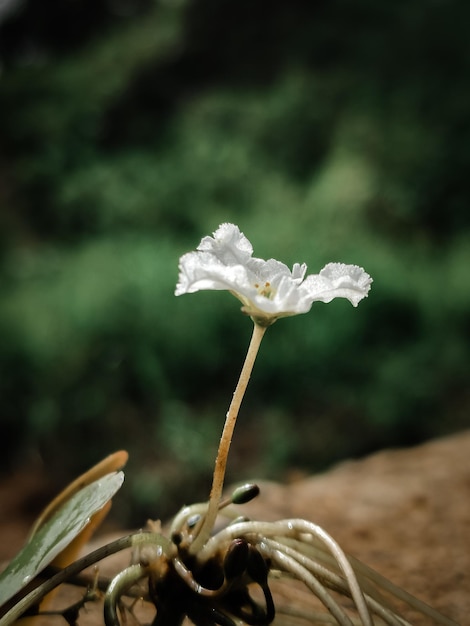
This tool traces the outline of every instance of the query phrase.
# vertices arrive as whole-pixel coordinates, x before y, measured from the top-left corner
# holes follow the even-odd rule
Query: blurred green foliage
[[[382,446],[410,444],[467,426],[470,403],[467,376],[470,348],[470,223],[468,177],[470,162],[470,48],[466,29],[470,8],[459,1],[358,2],[270,2],[269,12],[260,0],[208,0],[144,2],[47,2],[39,21],[33,0],[20,4],[0,25],[1,82],[0,131],[3,145],[0,160],[0,366],[1,456],[3,469],[39,456],[61,482],[118,447],[130,449],[128,523],[141,523],[142,515],[165,516],[185,501],[206,497],[220,429],[252,330],[230,295],[210,292],[174,298],[178,258],[224,221],[236,222],[255,245],[255,255],[308,263],[311,273],[332,260],[363,265],[375,280],[370,296],[356,311],[345,301],[314,305],[311,314],[281,321],[268,331],[242,411],[231,459],[229,478],[280,477],[291,466],[312,472],[344,457],[363,454]]]

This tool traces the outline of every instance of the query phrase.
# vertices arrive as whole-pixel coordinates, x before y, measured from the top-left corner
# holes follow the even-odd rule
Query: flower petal
[[[202,239],[197,249],[200,251],[210,252],[225,265],[244,264],[251,258],[253,251],[252,245],[249,241],[235,224],[224,223],[213,233],[213,237],[207,236]]]
[[[311,275],[304,279],[307,267],[305,264],[294,263],[292,271],[283,263],[274,259],[266,260],[254,257],[252,245],[235,224],[223,223],[213,234],[202,239],[196,251],[185,254],[181,257],[179,265],[179,278],[175,294],[192,293],[203,289],[218,290],[228,290],[242,302],[244,312],[252,317],[257,323],[272,324],[277,318],[308,312],[314,301],[328,302],[337,297],[347,298],[355,307],[368,293],[372,280],[366,272],[358,266],[339,263],[331,263],[325,266],[318,275]]]
[[[371,277],[360,266],[337,263],[329,263],[321,270],[319,275],[309,275],[301,286],[308,290],[313,301],[322,301],[326,303],[337,297],[342,297],[347,299],[356,307],[362,299],[368,295],[372,281]]]
[[[184,255],[180,258],[179,269],[179,280],[175,291],[175,295],[181,295],[187,293],[192,293],[202,290],[229,290],[238,289],[244,285],[249,287],[249,282],[247,274],[247,269],[242,265],[225,265],[216,257],[213,254],[205,252],[191,252]]]

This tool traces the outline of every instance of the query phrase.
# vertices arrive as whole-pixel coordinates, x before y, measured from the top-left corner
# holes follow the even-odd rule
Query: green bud
[[[238,487],[233,491],[231,499],[233,504],[244,504],[250,501],[260,494],[260,489],[256,484],[248,483]]]

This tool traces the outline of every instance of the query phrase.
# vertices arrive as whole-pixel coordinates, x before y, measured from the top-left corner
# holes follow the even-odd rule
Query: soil
[[[470,431],[409,449],[382,451],[362,460],[342,463],[327,473],[311,477],[289,485],[261,484],[261,497],[250,505],[250,516],[273,520],[288,517],[299,517],[314,521],[336,539],[343,549],[452,619],[462,626],[470,625]],[[413,624],[427,624],[431,620],[414,617]]]
[[[443,439],[432,441],[410,449],[386,450],[372,455],[362,460],[344,462],[325,473],[283,484],[260,481],[261,495],[242,509],[251,517],[264,520],[274,520],[297,517],[312,521],[321,526],[340,543],[343,549],[463,626],[470,623],[470,430]],[[0,562],[11,557],[24,539],[31,521],[27,504],[45,487],[42,477],[38,475],[32,482],[30,477],[18,475],[0,485]],[[408,616],[414,625],[431,624],[431,619]],[[93,617],[90,613],[87,623],[93,624]],[[103,536],[100,543],[111,538]]]

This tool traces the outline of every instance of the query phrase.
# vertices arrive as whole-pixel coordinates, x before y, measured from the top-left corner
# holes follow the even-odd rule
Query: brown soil
[[[363,460],[344,462],[328,472],[284,485],[260,481],[261,495],[243,509],[251,517],[266,520],[300,517],[320,525],[339,542],[344,549],[414,595],[425,601],[461,625],[470,624],[470,494],[470,431],[409,449],[382,451]],[[39,475],[33,485],[17,475],[15,485],[3,484],[0,489],[0,561],[12,556],[27,533],[27,526],[30,522],[24,502],[44,486]],[[412,624],[429,625],[430,619],[413,617]],[[89,614],[87,624],[99,623]]]
[[[343,549],[463,626],[470,623],[470,431],[410,449],[382,451],[363,460],[345,462],[325,474],[314,476],[287,486],[261,483],[261,497],[249,506],[250,515],[272,520],[288,517],[300,517],[313,521],[321,526],[339,542]]]

